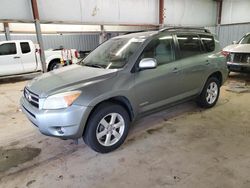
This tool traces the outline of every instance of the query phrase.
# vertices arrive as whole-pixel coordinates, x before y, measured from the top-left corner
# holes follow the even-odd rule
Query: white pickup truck
[[[30,73],[35,72],[43,70],[42,69],[40,58],[40,51],[37,44],[36,46],[32,41],[28,40],[16,40],[12,41],[4,41],[0,42],[0,76],[6,76],[22,74]],[[59,50],[55,50],[51,49],[45,51],[45,54],[47,71],[49,71],[64,65],[77,63],[79,55],[78,51],[74,49],[66,50],[65,49]]]

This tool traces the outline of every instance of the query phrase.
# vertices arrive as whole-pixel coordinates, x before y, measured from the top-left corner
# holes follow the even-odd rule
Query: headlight
[[[42,110],[43,109],[47,109],[45,110],[52,109],[59,109],[66,108],[71,105],[72,105],[73,102],[80,96],[81,92],[82,91],[69,91],[71,92],[66,92],[53,95],[46,98],[43,104]]]

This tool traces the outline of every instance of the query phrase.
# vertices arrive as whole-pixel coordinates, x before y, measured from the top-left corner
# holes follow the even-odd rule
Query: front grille
[[[36,94],[30,91],[26,88],[24,88],[24,96],[29,103],[34,106],[38,108],[39,108],[39,96]]]
[[[231,61],[235,63],[250,63],[250,53],[231,53],[230,58]]]

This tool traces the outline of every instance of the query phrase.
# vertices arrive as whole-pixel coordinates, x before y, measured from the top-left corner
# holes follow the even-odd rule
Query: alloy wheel
[[[121,138],[124,132],[125,126],[125,122],[123,118],[120,114],[116,113],[111,113],[102,118],[97,127],[96,132],[96,137],[99,143],[104,146],[111,146],[118,142]]]
[[[217,86],[216,82],[211,82],[208,87],[207,90],[206,99],[209,104],[213,104],[216,100],[218,95],[218,84]]]

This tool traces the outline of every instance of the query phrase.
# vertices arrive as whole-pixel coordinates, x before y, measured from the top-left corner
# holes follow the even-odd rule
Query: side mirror
[[[144,58],[140,61],[139,66],[139,67],[141,70],[146,69],[153,69],[157,67],[157,63],[156,59],[152,58]]]
[[[232,44],[237,44],[237,41],[233,41]]]

